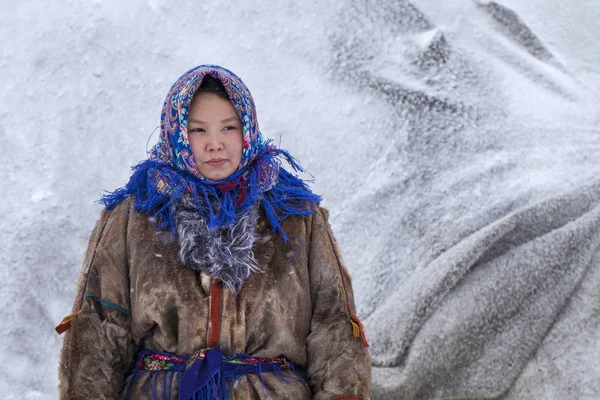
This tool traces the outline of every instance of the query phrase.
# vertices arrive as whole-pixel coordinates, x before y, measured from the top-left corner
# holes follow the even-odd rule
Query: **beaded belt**
[[[132,370],[124,391],[124,399],[128,398],[132,382],[136,378],[147,376],[142,391],[150,384],[153,399],[168,399],[171,393],[174,378],[179,375],[178,400],[218,399],[225,400],[228,396],[227,384],[246,374],[257,374],[260,379],[263,372],[274,372],[286,383],[293,381],[305,384],[305,379],[301,370],[293,363],[282,357],[272,358],[262,358],[241,354],[225,357],[219,349],[202,349],[191,356],[179,355],[166,352],[157,352],[146,349],[142,349],[137,352]],[[291,370],[296,378],[281,374],[285,370]],[[158,390],[159,381],[163,382],[161,394]]]

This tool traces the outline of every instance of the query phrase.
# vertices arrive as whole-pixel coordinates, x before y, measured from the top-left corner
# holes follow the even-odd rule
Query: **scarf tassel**
[[[143,212],[149,216],[158,230],[167,231],[176,234],[176,227],[174,221],[174,209],[184,192],[191,193],[201,215],[207,222],[209,230],[232,225],[240,214],[246,211],[260,200],[273,231],[279,231],[284,242],[289,240],[282,227],[282,222],[291,215],[311,215],[315,206],[321,201],[321,197],[313,193],[302,179],[280,167],[276,183],[264,193],[260,192],[262,177],[259,163],[253,164],[248,174],[244,175],[246,180],[240,183],[244,190],[233,190],[229,187],[223,188],[224,184],[215,185],[200,181],[191,175],[177,170],[169,164],[152,160],[145,160],[133,167],[133,172],[127,185],[110,193],[106,193],[99,201],[110,211],[129,196],[135,196],[134,208],[136,212]],[[282,155],[297,173],[305,171],[287,151],[265,146],[264,153],[259,156],[269,160]],[[243,174],[241,170],[232,175],[232,182]]]

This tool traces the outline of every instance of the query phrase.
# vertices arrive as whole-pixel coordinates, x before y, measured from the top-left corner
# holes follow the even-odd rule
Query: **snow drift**
[[[316,175],[315,190],[323,195],[347,265],[352,273],[359,315],[363,318],[374,360],[373,399],[465,397],[490,398],[594,398],[600,396],[600,296],[600,264],[598,260],[599,78],[598,70],[600,5],[542,1],[372,1],[280,2],[256,1],[241,5],[212,1],[174,5],[160,0],[127,2],[64,2],[59,5],[35,1],[0,4],[0,72],[3,78],[0,114],[0,131],[5,179],[0,237],[8,251],[0,252],[3,335],[7,349],[0,385],[5,398],[56,398],[56,368],[61,340],[52,329],[70,309],[83,251],[100,206],[94,204],[104,191],[120,187],[129,177],[129,166],[143,158],[169,85],[185,70],[200,63],[223,64],[243,78],[254,94],[263,133],[276,139]]]

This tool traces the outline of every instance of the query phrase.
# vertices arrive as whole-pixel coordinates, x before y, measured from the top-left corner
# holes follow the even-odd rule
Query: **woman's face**
[[[231,103],[215,94],[202,92],[195,95],[189,110],[187,131],[189,141],[198,170],[205,177],[210,180],[223,180],[233,173],[239,168],[242,158],[243,142],[241,121]]]

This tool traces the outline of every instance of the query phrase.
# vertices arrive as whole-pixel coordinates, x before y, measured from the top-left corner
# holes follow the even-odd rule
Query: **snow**
[[[444,233],[454,224],[513,201],[531,201],[590,180],[598,175],[600,104],[600,1],[565,2],[557,0],[497,1],[514,11],[547,51],[517,39],[482,7],[491,2],[421,0],[396,2],[312,0],[303,2],[255,0],[241,4],[219,1],[172,3],[164,0],[29,2],[0,2],[0,73],[1,77],[0,138],[5,179],[0,237],[5,249],[0,255],[1,334],[7,348],[0,378],[2,398],[56,399],[58,355],[62,340],[52,329],[69,313],[87,239],[101,208],[93,202],[104,192],[125,184],[131,169],[154,143],[162,102],[172,82],[184,71],[200,63],[219,63],[239,74],[254,94],[262,131],[292,153],[315,177],[315,190],[324,196],[334,230],[353,280],[358,310],[368,332],[386,324],[369,317],[389,306],[395,286],[412,272],[415,264],[452,242]],[[374,369],[384,382],[387,371]],[[597,363],[589,377],[600,375]]]

